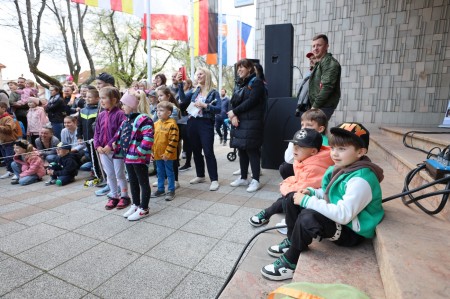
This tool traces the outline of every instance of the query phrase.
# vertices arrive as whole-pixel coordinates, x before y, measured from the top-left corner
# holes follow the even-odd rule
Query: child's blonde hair
[[[141,113],[145,114],[150,115],[150,103],[146,95],[145,91],[140,90],[136,90],[134,95],[135,95],[139,102],[137,109],[138,112]]]
[[[171,112],[173,112],[173,108],[174,106],[171,102],[167,101],[162,101],[157,104],[157,108],[162,108],[167,110]]]
[[[32,80],[28,79],[24,82],[27,84],[31,84],[31,88],[32,86],[34,89],[35,85],[35,82]]]

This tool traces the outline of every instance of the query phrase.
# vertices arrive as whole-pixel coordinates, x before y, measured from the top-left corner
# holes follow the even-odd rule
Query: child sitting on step
[[[339,246],[355,246],[367,238],[372,238],[375,233],[375,228],[382,220],[384,213],[382,205],[382,194],[380,184],[383,178],[383,170],[372,162],[366,155],[369,144],[369,131],[362,125],[358,123],[344,123],[331,129],[331,135],[329,142],[331,149],[331,157],[335,164],[326,171],[322,181],[322,189],[308,188],[296,193],[291,200],[286,200],[286,210],[287,238],[279,244],[268,248],[269,255],[278,258],[275,262],[262,268],[260,273],[269,280],[283,280],[292,278],[301,252],[307,249],[314,239],[319,240],[327,238]]]

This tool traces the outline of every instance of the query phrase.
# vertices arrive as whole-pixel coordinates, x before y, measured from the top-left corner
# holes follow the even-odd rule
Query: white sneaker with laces
[[[136,211],[127,218],[130,221],[134,221],[139,220],[145,217],[149,216],[149,209],[145,210],[141,208],[138,208]]]
[[[209,189],[211,191],[217,191],[219,189],[219,185],[218,181],[212,181]]]
[[[230,183],[230,186],[234,187],[243,186],[247,186],[249,185],[249,181],[245,179],[240,178]]]
[[[197,177],[195,178],[191,180],[190,179],[190,184],[196,184],[205,182],[205,177]]]
[[[3,179],[13,176],[13,173],[8,171],[6,173],[1,176],[0,175],[0,179]]]
[[[249,185],[249,186],[246,191],[249,192],[254,192],[260,189],[261,188],[260,184],[257,180],[253,179]]]
[[[18,180],[19,179],[17,175],[13,175],[11,178],[11,180]]]
[[[123,214],[123,217],[127,218],[136,212],[138,208],[136,205],[132,204],[128,211]]]

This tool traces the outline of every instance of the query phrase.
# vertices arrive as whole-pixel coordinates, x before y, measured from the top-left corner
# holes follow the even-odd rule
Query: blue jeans
[[[22,185],[22,186],[31,184],[37,182],[39,179],[37,175],[33,175],[27,176],[20,178],[21,169],[21,165],[20,165],[14,161],[11,163],[11,167],[14,173],[18,178],[19,176],[19,184]]]
[[[4,161],[6,166],[7,171],[12,172],[13,172],[11,166],[12,160],[13,162],[14,148],[12,141],[11,143],[5,143],[0,145],[0,148],[1,156],[4,157]]]
[[[57,155],[55,154],[50,154],[46,156],[45,159],[48,163],[51,163],[56,161]]]
[[[57,123],[51,122],[52,127],[54,136],[58,138],[60,141],[61,139],[61,132],[64,127],[63,123]]]
[[[213,147],[214,141],[214,120],[203,118],[190,118],[187,125],[188,133],[191,142],[196,170],[197,177],[205,177],[205,161],[206,159],[206,164],[211,181],[217,181],[218,179],[217,162],[215,156]],[[202,151],[203,151],[205,158],[203,158]]]
[[[164,182],[166,175],[168,179],[168,191],[170,192],[174,192],[175,190],[175,180],[173,168],[174,162],[174,160],[166,160],[168,161],[160,160],[156,160],[157,169],[158,185],[158,191],[165,191]]]

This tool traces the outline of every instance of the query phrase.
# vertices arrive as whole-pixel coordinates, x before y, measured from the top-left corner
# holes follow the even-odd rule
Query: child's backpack
[[[18,118],[14,117],[13,118],[15,125],[15,132],[18,137],[18,138],[22,139],[26,139],[26,131],[24,126],[22,122],[16,119]]]

